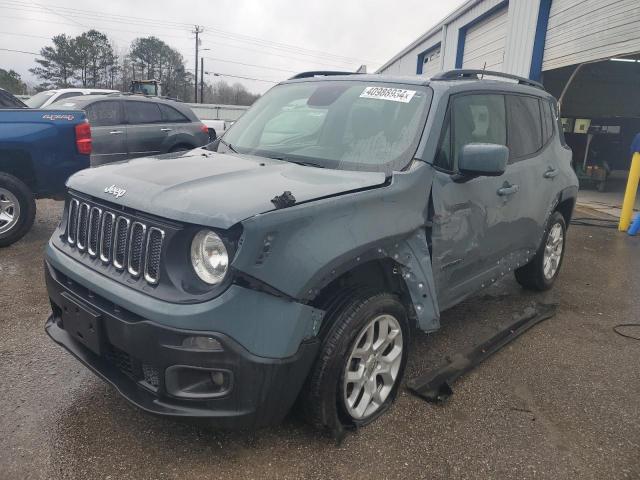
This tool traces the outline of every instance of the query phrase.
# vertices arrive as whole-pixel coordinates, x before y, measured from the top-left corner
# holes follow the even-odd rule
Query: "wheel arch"
[[[423,231],[418,231],[406,239],[384,244],[354,257],[331,270],[329,277],[325,276],[318,280],[313,289],[314,295],[309,300],[310,304],[325,311],[344,294],[349,295],[359,290],[384,291],[397,295],[407,311],[411,324],[426,332],[430,332],[439,329],[439,310],[427,242]]]
[[[15,177],[27,185],[32,191],[36,191],[38,186],[37,177],[31,156],[28,152],[17,150],[0,150],[0,172],[9,174]]]
[[[402,276],[401,271],[402,266],[388,257],[365,261],[345,271],[318,290],[318,295],[309,303],[315,307],[326,311],[331,310],[331,306],[340,301],[342,297],[349,296],[356,292],[365,290],[377,292],[387,292],[396,295],[407,310],[407,316],[415,318],[410,292]],[[323,323],[321,331],[325,331],[331,325]]]
[[[559,201],[556,206],[554,210],[562,214],[566,224],[567,229],[570,224],[576,202],[576,193],[572,192],[564,191],[560,196]]]

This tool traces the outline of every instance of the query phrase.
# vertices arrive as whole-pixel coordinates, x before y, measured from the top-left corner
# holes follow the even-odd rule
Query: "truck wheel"
[[[559,273],[564,255],[566,231],[566,225],[564,217],[557,211],[552,214],[541,245],[538,251],[532,260],[526,265],[516,270],[515,273],[516,280],[524,287],[529,289],[541,291],[548,290],[553,284]]]
[[[36,205],[33,195],[28,186],[14,176],[8,174],[0,173],[0,247],[6,247],[17,241],[21,238],[29,231],[33,224],[36,210]]]
[[[390,407],[396,396],[404,371],[408,354],[409,326],[405,308],[395,295],[387,293],[357,295],[341,303],[332,311],[328,311],[327,320],[331,326],[324,336],[318,358],[308,378],[302,398],[302,405],[308,421],[317,427],[336,431],[343,426],[363,426],[376,419]]]

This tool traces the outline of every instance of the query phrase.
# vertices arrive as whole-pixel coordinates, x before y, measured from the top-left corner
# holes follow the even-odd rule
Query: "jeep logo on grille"
[[[119,198],[125,195],[126,193],[126,189],[121,188],[115,185],[111,185],[111,186],[105,188],[104,191],[106,193],[111,194],[117,198]]]

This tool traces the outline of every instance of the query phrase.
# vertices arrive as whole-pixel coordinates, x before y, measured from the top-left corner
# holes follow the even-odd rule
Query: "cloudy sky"
[[[201,46],[205,60],[205,71],[251,78],[255,81],[229,77],[228,81],[242,81],[250,90],[262,92],[276,82],[289,77],[295,72],[319,69],[353,70],[364,63],[371,72],[460,5],[465,0],[365,0],[356,1],[342,0],[162,0],[138,2],[121,0],[101,1],[41,0],[36,3],[24,0],[0,0],[0,68],[17,70],[29,84],[38,82],[27,70],[34,65],[34,54],[5,51],[39,52],[52,36],[61,33],[76,35],[92,27],[106,33],[121,53],[126,53],[130,43],[135,37],[155,35],[182,53],[191,69],[194,65],[194,36],[191,32],[196,23],[204,29]]]

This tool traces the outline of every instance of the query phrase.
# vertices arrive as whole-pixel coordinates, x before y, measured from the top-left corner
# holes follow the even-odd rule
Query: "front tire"
[[[406,310],[396,296],[388,293],[367,294],[362,293],[339,303],[333,311],[329,311],[326,320],[331,325],[324,337],[319,355],[307,381],[302,397],[302,404],[308,421],[319,429],[338,431],[344,426],[363,426],[375,420],[389,408],[395,399],[405,368],[408,354],[409,326]]]
[[[14,243],[23,237],[30,229],[34,222],[36,210],[36,204],[32,193],[28,186],[17,178],[8,174],[0,173],[0,247],[5,247]]]
[[[564,257],[566,233],[566,223],[564,218],[561,213],[555,211],[551,216],[540,247],[533,259],[526,265],[514,271],[516,279],[524,288],[541,291],[550,289],[557,277]]]

